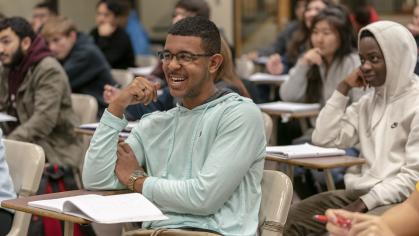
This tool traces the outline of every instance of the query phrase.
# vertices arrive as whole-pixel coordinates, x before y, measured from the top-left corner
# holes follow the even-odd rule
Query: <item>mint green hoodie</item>
[[[155,228],[160,227],[174,228],[183,227],[197,227],[216,231],[224,235],[255,235],[258,223],[258,215],[261,197],[261,182],[266,144],[262,116],[256,105],[249,99],[230,93],[190,110],[180,105],[166,112],[157,112],[144,116],[132,131],[126,142],[131,146],[140,164],[146,169],[149,176],[144,183],[143,195],[156,204],[170,218],[164,221],[146,222],[142,226]],[[122,189],[127,187],[119,182],[114,172],[118,134],[127,124],[126,119],[122,120],[105,111],[85,158],[83,177],[84,186],[89,189]]]

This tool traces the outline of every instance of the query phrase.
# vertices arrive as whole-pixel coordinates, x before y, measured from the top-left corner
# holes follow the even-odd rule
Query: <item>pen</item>
[[[347,219],[339,217],[337,219],[337,224],[338,224],[343,227],[348,228],[351,226],[351,220],[349,219]],[[327,223],[328,221],[328,220],[327,216],[323,215],[315,215],[314,214],[313,219],[321,223]]]

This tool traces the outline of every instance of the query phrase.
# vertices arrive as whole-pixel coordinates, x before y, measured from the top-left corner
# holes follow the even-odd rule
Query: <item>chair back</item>
[[[26,197],[35,194],[39,187],[45,163],[45,157],[44,150],[39,146],[34,144],[11,140],[4,140],[6,159],[15,190],[19,197]],[[14,216],[12,227],[8,235],[9,236],[22,236],[27,235],[27,233],[31,217],[31,214],[17,211]]]
[[[259,214],[259,230],[261,236],[274,236],[282,235],[284,226],[286,221],[289,210],[291,203],[293,191],[292,183],[288,176],[281,172],[272,170],[264,170],[263,174],[262,183],[262,199]]]
[[[120,69],[112,69],[111,72],[113,78],[117,83],[121,85],[122,89],[123,88],[127,86],[131,83],[134,78],[134,75],[130,72],[128,70]]]
[[[73,109],[81,124],[90,123],[96,122],[98,109],[98,105],[97,101],[93,96],[85,94],[78,94],[72,93],[74,94],[71,94],[72,105]]]
[[[73,109],[81,124],[92,123],[96,122],[97,120],[98,105],[97,101],[93,96],[85,94],[75,94],[71,94],[72,104]],[[84,156],[89,146],[91,137],[84,135],[83,136],[82,153],[82,157],[78,167],[73,169],[73,173],[76,181],[79,188],[82,188],[81,176],[84,158]]]
[[[272,133],[273,125],[273,123],[272,118],[267,114],[268,113],[262,112],[262,114],[264,122],[265,134],[266,138],[266,142],[269,144]]]

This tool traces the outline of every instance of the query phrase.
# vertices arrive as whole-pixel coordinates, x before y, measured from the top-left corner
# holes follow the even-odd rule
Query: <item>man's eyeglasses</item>
[[[195,54],[187,52],[181,52],[174,54],[171,53],[167,51],[160,51],[162,52],[158,52],[158,56],[162,61],[164,63],[168,63],[175,57],[178,63],[181,64],[186,64],[196,60],[200,57],[209,57],[213,55],[207,54]]]

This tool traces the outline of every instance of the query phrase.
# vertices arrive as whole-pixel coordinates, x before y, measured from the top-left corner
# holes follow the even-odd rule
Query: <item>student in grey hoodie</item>
[[[327,208],[342,208],[349,211],[360,212],[380,212],[384,207],[404,201],[412,192],[419,177],[419,86],[417,78],[414,72],[417,57],[415,40],[407,28],[397,23],[386,21],[382,21],[365,26],[359,33],[359,43],[358,47],[361,61],[361,66],[350,74],[346,79],[340,82],[318,117],[315,130],[312,137],[313,143],[321,146],[345,148],[355,146],[360,146],[360,158],[367,160],[364,165],[349,168],[345,176],[346,190],[330,191],[316,195],[292,206],[286,226],[285,235],[307,235],[311,233],[318,234],[325,231],[325,226],[312,220],[312,216],[316,214],[323,214]],[[365,95],[357,102],[348,107],[349,91],[353,89],[367,86],[372,87],[374,91]]]

